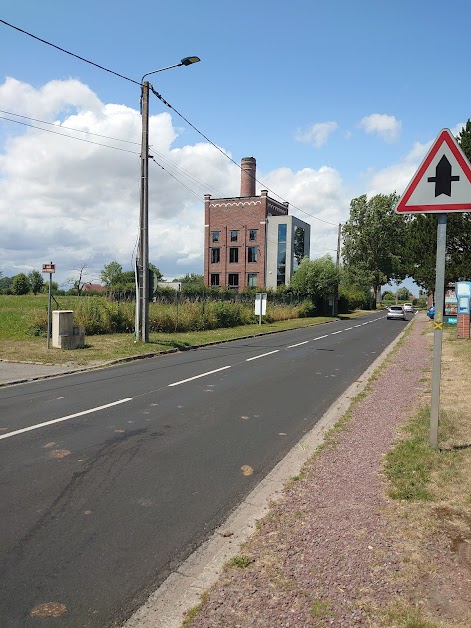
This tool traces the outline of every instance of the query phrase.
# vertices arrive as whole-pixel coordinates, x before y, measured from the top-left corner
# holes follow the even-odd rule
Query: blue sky
[[[201,63],[160,73],[148,78],[157,91],[237,164],[246,155],[257,159],[257,179],[292,205],[291,212],[311,224],[311,257],[336,253],[337,224],[348,219],[350,199],[365,193],[403,191],[439,131],[446,126],[456,133],[471,115],[467,45],[471,6],[467,0],[398,0],[394,3],[377,0],[312,0],[233,2],[167,2],[144,0],[138,3],[84,0],[75,6],[54,0],[3,0],[0,18],[56,45],[139,82],[144,73],[179,62],[184,56],[199,55]],[[85,264],[90,279],[98,279],[103,265],[115,259],[130,270],[137,234],[139,206],[139,86],[97,68],[0,24],[0,109],[10,114],[0,113],[0,269],[5,276],[28,271],[54,260],[59,282],[65,283]],[[166,169],[150,164],[150,258],[169,279],[190,272],[203,272],[203,194],[237,196],[241,177],[236,166],[154,96],[150,102],[150,140],[154,156]],[[15,123],[1,116],[52,129],[28,118],[54,123],[60,132],[131,151],[125,152],[71,139]],[[128,144],[97,137],[101,135],[134,142]],[[63,131],[60,126],[88,132]]]

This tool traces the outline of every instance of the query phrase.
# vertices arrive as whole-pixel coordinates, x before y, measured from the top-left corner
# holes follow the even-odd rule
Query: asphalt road
[[[388,320],[379,311],[364,318],[290,331],[129,363],[120,366],[0,389],[0,537],[0,626],[50,626],[50,619],[40,617],[55,610],[57,626],[100,627],[120,625],[146,598],[225,518],[313,425],[344,390],[355,381],[404,327],[405,322]]]

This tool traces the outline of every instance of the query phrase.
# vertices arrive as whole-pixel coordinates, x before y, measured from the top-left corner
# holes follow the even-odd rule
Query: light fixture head
[[[191,56],[189,57],[185,57],[185,58],[181,60],[181,64],[185,66],[187,66],[201,61],[199,57],[195,56]]]

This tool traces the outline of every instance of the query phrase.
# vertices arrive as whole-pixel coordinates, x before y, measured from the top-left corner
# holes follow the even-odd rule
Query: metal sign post
[[[435,303],[434,328],[433,359],[431,401],[430,430],[430,446],[434,448],[438,447],[438,432],[440,399],[441,367],[443,324],[445,273],[447,213],[440,213],[438,217],[437,236],[436,267]]]
[[[49,281],[48,304],[47,329],[47,349],[51,348],[50,347],[51,329],[51,311],[52,289],[52,275],[55,271],[55,264],[52,263],[48,264],[43,264],[42,269],[42,273],[49,273]]]

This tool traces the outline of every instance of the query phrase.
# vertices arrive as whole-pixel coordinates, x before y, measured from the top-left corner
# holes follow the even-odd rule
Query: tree
[[[471,217],[470,212],[453,212],[448,215],[447,226],[447,271],[448,281],[462,279],[471,279]],[[456,138],[467,158],[471,163],[471,120],[469,119]]]
[[[154,272],[155,280],[157,281],[161,281],[163,280],[163,276],[161,272],[154,264],[150,263],[149,264],[149,269]]]
[[[436,257],[437,216],[429,214],[418,214],[411,217],[407,225],[408,236],[405,248],[405,255],[408,261],[408,275],[412,277],[416,284],[422,288],[427,292],[433,292],[435,287]]]
[[[182,277],[173,279],[176,282],[180,282],[182,285],[182,289],[187,292],[201,292],[204,288],[204,276],[194,273],[188,273]]]
[[[352,200],[350,206],[350,218],[342,227],[343,241],[342,256],[348,268],[348,272],[354,281],[363,283],[366,279],[373,290],[376,303],[378,300],[380,288],[394,280],[401,281],[407,276],[407,260],[404,256],[404,245],[407,239],[407,218],[395,214],[394,207],[398,200],[397,193],[387,195],[379,194],[368,200],[366,194]]]
[[[339,274],[333,261],[330,255],[326,255],[313,261],[307,258],[303,258],[298,268],[291,279],[290,288],[296,293],[310,296],[319,311],[323,310],[327,300],[333,297],[337,289],[339,278]]]
[[[121,281],[123,271],[122,267],[117,261],[113,261],[106,265],[101,272],[101,279],[106,287],[109,289],[114,286],[118,285]]]
[[[469,162],[471,163],[471,121],[469,118],[465,125],[459,133],[456,139],[461,148],[465,154]]]
[[[396,297],[392,291],[388,290],[386,290],[382,295],[382,299],[385,300],[394,300]]]
[[[31,289],[34,295],[35,295],[42,291],[44,284],[44,280],[40,272],[35,269],[28,274],[28,278]]]
[[[90,267],[86,264],[82,264],[80,267],[71,269],[76,273],[73,277],[69,277],[65,282],[73,285],[73,289],[77,291],[77,295],[81,296],[82,291],[84,283],[86,283],[85,279],[89,275],[88,271]]]
[[[12,288],[12,286],[13,278],[9,277],[1,277],[0,280],[0,293],[10,293]]]
[[[408,301],[409,299],[410,294],[409,289],[405,287],[402,287],[397,290],[396,294],[396,298],[401,301]]]
[[[13,277],[12,288],[14,295],[24,295],[30,293],[30,285],[27,277],[23,272]]]

